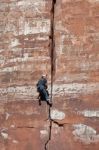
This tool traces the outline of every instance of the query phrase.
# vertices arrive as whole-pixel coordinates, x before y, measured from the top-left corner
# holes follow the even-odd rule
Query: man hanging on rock
[[[37,84],[37,90],[39,93],[39,98],[38,96],[39,100],[39,105],[41,105],[41,101],[43,101],[43,100],[47,102],[48,105],[52,106],[51,102],[50,104],[49,93],[47,89],[48,88],[47,81],[47,75],[42,75]]]

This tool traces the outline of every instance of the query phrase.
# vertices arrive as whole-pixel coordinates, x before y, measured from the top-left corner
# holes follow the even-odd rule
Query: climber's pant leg
[[[43,93],[46,101],[47,101],[49,97],[45,88],[44,87],[42,91]]]

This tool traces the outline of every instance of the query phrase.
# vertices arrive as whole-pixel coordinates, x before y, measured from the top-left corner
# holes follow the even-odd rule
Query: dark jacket
[[[42,78],[38,81],[37,85],[37,89],[40,90],[45,89],[43,88],[47,89],[47,80]]]

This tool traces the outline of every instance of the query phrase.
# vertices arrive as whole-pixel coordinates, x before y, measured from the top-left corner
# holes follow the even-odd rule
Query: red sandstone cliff
[[[0,3],[0,150],[75,150],[99,150],[99,49],[98,51],[99,43],[99,0],[1,0]],[[38,105],[36,88],[35,86],[37,81],[42,73],[48,73],[49,89],[52,99],[53,105],[51,109],[44,101],[41,106]]]

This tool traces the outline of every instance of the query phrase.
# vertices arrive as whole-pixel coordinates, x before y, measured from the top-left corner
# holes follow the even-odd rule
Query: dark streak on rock
[[[51,42],[50,40],[51,44],[50,42],[51,54],[51,102],[52,104],[53,92],[53,80],[55,72],[55,47],[54,32],[54,12],[55,8],[56,0],[52,0],[52,4],[51,15],[51,33],[50,38]],[[50,123],[49,128],[49,138],[45,144],[45,150],[48,150],[48,146],[50,139],[51,141],[51,136],[52,126],[53,120],[51,118],[51,106],[49,106],[49,119]]]

